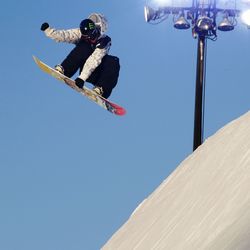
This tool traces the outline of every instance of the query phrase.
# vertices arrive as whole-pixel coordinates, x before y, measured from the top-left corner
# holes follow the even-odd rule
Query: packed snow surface
[[[101,249],[106,250],[204,250],[250,250],[250,111],[227,125],[205,141],[201,146],[179,165],[177,169],[146,199],[141,203],[127,221],[111,238]]]

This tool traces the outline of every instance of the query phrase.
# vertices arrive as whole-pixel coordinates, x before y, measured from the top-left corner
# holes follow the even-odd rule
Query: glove
[[[42,24],[40,29],[42,30],[40,31],[45,31],[48,27],[49,29],[49,24],[46,22]]]
[[[80,78],[79,77],[75,79],[75,83],[79,88],[83,88],[84,84],[85,81],[84,81]]]

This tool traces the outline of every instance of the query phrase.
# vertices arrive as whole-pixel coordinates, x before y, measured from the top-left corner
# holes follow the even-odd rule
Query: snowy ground
[[[248,113],[219,130],[215,135],[211,137],[200,147],[184,161],[180,165],[148,198],[144,200],[127,221],[111,238],[102,249],[107,250],[130,250],[134,249],[141,250],[155,249],[188,250],[201,250],[205,249],[220,250],[250,250],[250,111]]]

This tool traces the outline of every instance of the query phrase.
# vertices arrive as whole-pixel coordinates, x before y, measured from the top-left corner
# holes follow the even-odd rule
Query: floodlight
[[[155,19],[156,17],[156,13],[151,7],[147,6],[145,6],[144,9],[144,14],[145,20],[146,22],[150,22],[150,21]]]
[[[190,24],[189,23],[185,18],[183,14],[181,15],[180,16],[176,21],[175,20],[174,27],[177,29],[188,29],[190,28]]]
[[[197,28],[201,31],[208,31],[213,29],[214,28],[213,21],[212,19],[206,16],[201,16],[197,21]]]
[[[171,15],[173,18],[173,24],[176,29],[184,30],[191,27],[193,37],[198,40],[196,73],[195,105],[194,124],[193,151],[203,143],[204,116],[204,107],[205,103],[202,98],[205,97],[206,58],[207,49],[206,48],[207,39],[213,41],[217,41],[217,29],[221,31],[232,31],[236,27],[238,18],[240,14],[242,20],[248,27],[250,29],[250,0],[150,0],[159,7],[155,10],[149,7],[144,7],[145,21],[154,24],[158,24],[165,20]],[[239,9],[235,7],[244,3],[246,5],[245,10],[248,9],[247,11],[243,11],[243,6]]]
[[[245,11],[244,11],[241,16],[241,18],[244,24],[245,23],[249,29],[250,27],[250,9]]]
[[[218,29],[221,31],[230,31],[234,29],[234,25],[233,24],[228,18],[229,17],[224,17],[220,24],[218,25]]]

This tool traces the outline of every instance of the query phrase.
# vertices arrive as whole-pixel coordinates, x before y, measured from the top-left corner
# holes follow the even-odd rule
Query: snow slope
[[[207,140],[176,169],[134,212],[129,219],[111,238],[102,249],[107,250],[146,250],[150,249],[159,250],[201,250],[205,249],[218,250],[250,250],[250,111],[243,116],[227,125]]]

